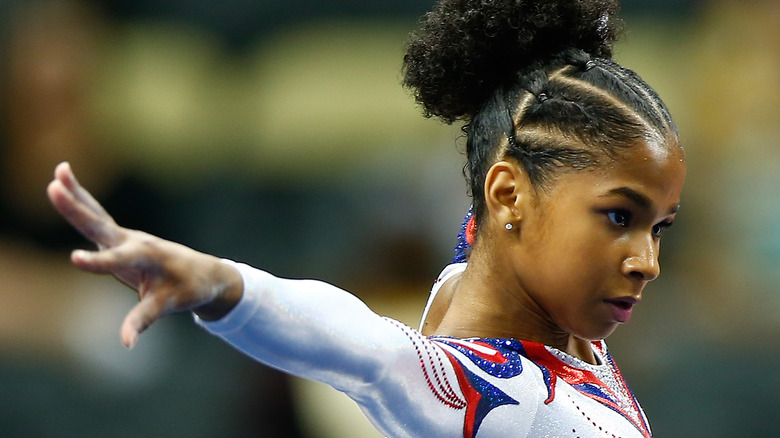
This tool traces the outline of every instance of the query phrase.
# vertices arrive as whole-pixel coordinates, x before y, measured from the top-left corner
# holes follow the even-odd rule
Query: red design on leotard
[[[591,372],[568,365],[553,354],[542,344],[526,341],[521,341],[526,352],[526,357],[538,365],[547,369],[550,374],[550,395],[545,402],[547,404],[555,398],[555,386],[558,377],[569,384],[582,394],[618,412],[631,422],[646,437],[651,437],[649,427],[641,416],[632,415],[616,403],[619,397]],[[626,394],[631,393],[617,368],[608,356],[610,368],[617,377]],[[584,389],[588,385],[593,388],[598,388],[598,391],[606,395],[606,397],[595,392]],[[642,412],[632,395],[632,402],[637,413]],[[603,353],[602,346],[595,344],[599,352]]]

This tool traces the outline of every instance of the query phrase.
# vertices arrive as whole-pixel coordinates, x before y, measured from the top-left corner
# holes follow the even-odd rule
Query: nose
[[[657,241],[651,236],[643,237],[642,239],[638,239],[629,256],[625,258],[622,264],[622,269],[624,274],[639,280],[647,282],[652,281],[660,275],[660,266],[658,260],[659,247]]]

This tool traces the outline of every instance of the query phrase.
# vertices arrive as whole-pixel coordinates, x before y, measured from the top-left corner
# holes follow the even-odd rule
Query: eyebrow
[[[604,196],[617,195],[623,196],[636,204],[641,208],[650,209],[654,205],[650,198],[643,194],[631,188],[623,186],[625,187],[620,187],[609,190]],[[678,212],[681,204],[677,204],[669,210],[669,214],[674,214]]]

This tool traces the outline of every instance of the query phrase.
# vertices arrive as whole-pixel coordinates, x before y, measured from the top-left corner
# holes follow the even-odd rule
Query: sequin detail
[[[520,374],[523,370],[521,356],[525,357],[540,368],[548,394],[545,404],[551,403],[555,398],[555,389],[559,379],[567,383],[578,392],[620,414],[647,438],[651,436],[648,423],[638,403],[627,386],[614,362],[602,342],[594,343],[594,351],[603,365],[591,365],[559,350],[536,343],[506,339],[476,339],[464,340],[452,338],[431,338],[453,348],[467,357],[483,371],[494,377],[510,378]],[[469,376],[469,372],[452,358],[455,369],[462,368],[466,383],[461,382],[461,387],[469,403],[467,412],[472,409],[472,405],[482,400],[472,401],[467,386],[473,387],[473,392],[488,399],[487,410],[476,409],[472,416],[476,426],[471,432],[476,433],[479,424],[490,409],[499,406],[506,394],[489,383]],[[610,436],[595,420],[587,419],[599,430]],[[466,437],[473,436],[465,433]]]
[[[588,415],[577,403],[569,394],[568,397],[571,402],[575,407],[575,408],[582,416],[585,420],[595,428],[598,428],[599,432],[602,432],[606,437],[617,438],[622,438],[622,436],[612,433],[608,430],[601,426]],[[572,432],[576,434],[576,429],[573,429]]]
[[[520,403],[508,395],[499,388],[478,376],[460,363],[454,356],[445,350],[457,374],[459,383],[468,403],[464,425],[464,438],[471,438],[476,435],[483,420],[493,409],[505,405],[516,405]],[[468,341],[452,338],[435,337],[430,339],[453,348],[464,355],[483,371],[491,376],[503,379],[508,379],[519,375],[523,369],[519,355],[514,349],[516,341],[510,340],[490,340]]]
[[[484,339],[468,341],[464,341],[453,338],[438,337],[432,339],[450,346],[454,348],[466,356],[481,369],[493,377],[502,378],[509,378],[514,377],[522,373],[523,369],[522,362],[520,358],[522,349],[521,342],[508,339]]]
[[[604,365],[591,365],[559,350],[532,342],[522,341],[526,357],[535,363],[543,370],[548,369],[553,378],[548,387],[548,391],[552,391],[553,397],[557,377],[562,379],[579,392],[620,414],[630,422],[646,437],[651,437],[649,425],[638,403],[627,386],[613,360],[600,343],[594,345],[598,357]]]
[[[454,249],[454,257],[452,263],[462,263],[466,262],[475,238],[476,238],[476,223],[473,214],[473,207],[471,207],[465,216],[458,235],[456,245]]]
[[[383,318],[400,329],[412,343],[419,360],[420,366],[429,388],[437,399],[447,406],[454,409],[463,409],[467,406],[467,401],[460,397],[455,391],[446,375],[446,369],[440,353],[441,347],[432,342],[407,326],[399,322],[389,318]]]
[[[445,351],[452,364],[457,376],[460,387],[467,401],[466,411],[463,430],[464,434],[464,438],[471,438],[475,437],[484,418],[495,408],[500,406],[519,403],[497,387],[491,384],[466,368],[451,354]]]
[[[548,351],[564,363],[570,366],[588,370],[593,373],[598,380],[609,390],[609,394],[600,388],[582,385],[581,390],[590,394],[610,399],[614,402],[623,410],[636,419],[641,419],[638,403],[623,380],[619,370],[608,353],[605,354],[601,349],[596,349],[600,353],[599,358],[607,363],[603,365],[592,365],[584,362],[559,350],[547,346]]]

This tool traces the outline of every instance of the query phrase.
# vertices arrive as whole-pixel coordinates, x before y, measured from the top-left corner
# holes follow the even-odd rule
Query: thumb
[[[135,345],[141,333],[142,333],[165,314],[164,298],[160,299],[160,294],[152,293],[147,293],[130,311],[126,316],[120,330],[120,335],[123,343],[128,349],[132,349]]]

